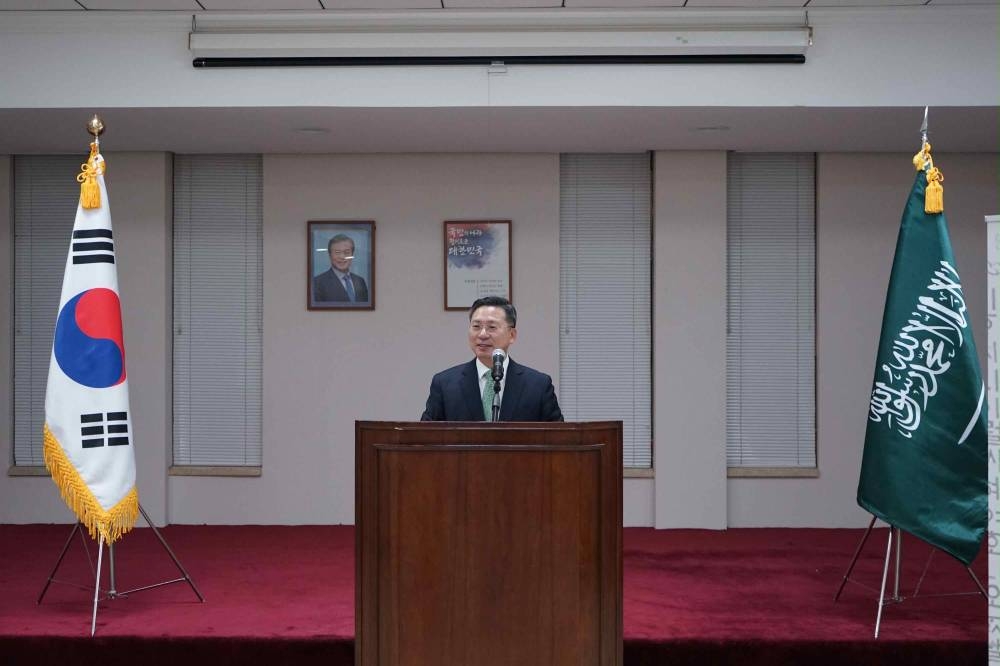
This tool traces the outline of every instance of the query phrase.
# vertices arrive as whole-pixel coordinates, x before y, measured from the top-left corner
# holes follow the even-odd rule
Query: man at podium
[[[500,407],[499,421],[563,421],[562,415],[550,376],[515,362],[507,354],[509,347],[517,339],[516,309],[505,297],[492,296],[477,299],[470,308],[468,340],[475,359],[438,373],[432,379],[425,410],[421,417],[422,421],[492,421],[492,406],[498,399]],[[495,392],[494,373],[500,376],[500,392]]]

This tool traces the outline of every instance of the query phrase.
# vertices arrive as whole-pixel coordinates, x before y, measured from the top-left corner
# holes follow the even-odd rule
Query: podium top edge
[[[503,422],[461,421],[373,421],[355,420],[356,428],[377,429],[433,429],[445,427],[456,430],[482,429],[563,430],[586,430],[616,428],[623,428],[623,421],[580,421],[558,422],[515,421]]]

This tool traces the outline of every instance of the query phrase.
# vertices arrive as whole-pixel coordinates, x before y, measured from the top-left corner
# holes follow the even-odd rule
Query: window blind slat
[[[54,330],[67,255],[80,191],[76,178],[82,159],[78,156],[16,156],[14,160],[14,373],[13,411],[14,464],[20,466],[44,466],[42,450],[42,429],[44,421],[44,403]]]
[[[174,427],[173,464],[180,466],[260,466],[262,459],[262,213],[262,168],[259,156],[180,156],[174,159],[174,278],[173,413]]]
[[[623,459],[626,467],[651,468],[651,208],[651,178],[648,154],[608,155],[561,155],[560,216],[560,403],[567,419],[624,421]]]
[[[728,165],[727,386],[727,464],[731,467],[815,467],[815,272],[814,155],[795,154],[738,154],[731,154]]]

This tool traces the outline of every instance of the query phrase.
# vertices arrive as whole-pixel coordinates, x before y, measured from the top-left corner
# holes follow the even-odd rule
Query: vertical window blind
[[[17,156],[14,160],[14,374],[13,409],[14,465],[19,466],[44,466],[42,447],[45,394],[56,318],[66,260],[80,192],[76,177],[86,155],[76,156]]]
[[[729,467],[809,467],[816,467],[815,415],[815,159],[813,154],[731,154],[728,159],[727,387],[727,463]]]
[[[177,155],[174,164],[173,291],[173,464],[177,466],[261,466],[262,456],[262,165],[260,156]]]
[[[623,420],[624,429],[623,455],[625,468],[650,468],[652,464],[651,422],[651,176],[649,154],[569,154],[560,156],[560,404],[567,420]]]

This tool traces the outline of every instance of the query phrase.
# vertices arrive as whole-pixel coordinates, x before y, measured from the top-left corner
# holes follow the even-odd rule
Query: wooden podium
[[[356,626],[355,663],[359,666],[622,666],[622,422],[568,423],[444,423],[356,422]]]

